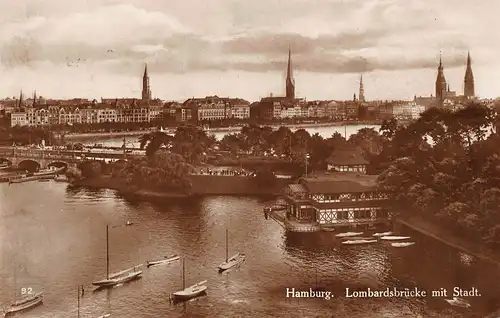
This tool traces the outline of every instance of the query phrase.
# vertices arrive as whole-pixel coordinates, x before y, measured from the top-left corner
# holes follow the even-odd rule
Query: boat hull
[[[102,281],[93,282],[92,285],[99,287],[111,287],[120,284],[128,282],[132,280],[138,279],[142,274],[142,271],[138,271],[124,276],[111,279],[101,280]]]
[[[43,302],[43,296],[39,296],[30,301],[28,301],[18,305],[14,305],[7,309],[5,316],[19,312],[33,308],[42,304]]]
[[[334,236],[339,237],[348,237],[359,236],[363,234],[363,232],[348,232],[344,233],[340,233]]]
[[[382,240],[393,241],[401,240],[405,240],[410,239],[410,237],[404,236],[384,236],[379,238]]]
[[[148,268],[152,266],[159,265],[168,264],[172,262],[176,261],[180,259],[180,256],[172,256],[172,257],[165,259],[161,260],[149,261],[146,262],[146,265]]]
[[[183,301],[195,298],[202,295],[206,293],[207,287],[208,286],[198,286],[195,288],[189,288],[172,294],[174,300]]]
[[[228,262],[221,263],[218,267],[220,273],[221,272],[222,272],[232,268],[244,262],[246,257],[242,254],[241,254],[236,257],[236,258],[228,260]]]
[[[370,244],[375,243],[378,241],[376,240],[349,240],[347,241],[343,241],[342,244],[349,245],[357,245]]]

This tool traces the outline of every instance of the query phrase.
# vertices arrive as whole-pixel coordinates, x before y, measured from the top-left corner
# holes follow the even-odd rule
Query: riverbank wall
[[[135,188],[124,185],[122,180],[107,176],[103,176],[96,178],[78,180],[71,182],[71,185],[76,186],[117,190],[121,194],[147,198],[179,198],[188,197],[193,195],[198,196],[218,195],[223,196],[249,196],[272,195],[279,195],[285,185],[291,181],[284,179],[277,179],[273,186],[263,187],[259,185],[254,177],[232,176],[221,176],[193,175],[188,177],[192,185],[191,194],[172,192],[155,191]]]
[[[275,184],[265,187],[258,184],[256,177],[246,176],[223,176],[201,175],[192,175],[188,177],[192,184],[192,193],[195,195],[242,195],[240,196],[249,195],[279,195],[286,184],[290,183],[290,179],[276,179]]]
[[[500,255],[489,249],[481,247],[480,245],[470,242],[431,222],[419,217],[397,217],[394,221],[410,228],[425,235],[433,238],[445,244],[481,260],[500,266]]]

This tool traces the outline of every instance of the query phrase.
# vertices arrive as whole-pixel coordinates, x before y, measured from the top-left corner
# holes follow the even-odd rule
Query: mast
[[[183,257],[182,268],[182,287],[184,291],[185,288],[185,260]]]
[[[228,261],[228,229],[226,229],[226,264]]]
[[[108,280],[109,278],[109,225],[106,225],[106,276]]]
[[[80,286],[78,286],[78,302],[77,313],[77,317],[79,318],[80,316]]]

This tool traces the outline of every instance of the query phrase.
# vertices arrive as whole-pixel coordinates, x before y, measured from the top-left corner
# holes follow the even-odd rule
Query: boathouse
[[[391,217],[388,208],[388,196],[376,189],[376,175],[366,175],[366,169],[367,161],[356,154],[342,154],[329,157],[329,171],[300,178],[297,183],[286,186],[283,195],[286,206],[286,212],[285,223],[288,223],[287,229],[295,231],[310,231],[316,229],[363,224],[386,223]]]

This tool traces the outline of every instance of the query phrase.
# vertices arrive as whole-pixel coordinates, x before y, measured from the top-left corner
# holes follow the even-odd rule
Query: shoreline
[[[347,122],[336,122],[314,123],[290,124],[265,124],[265,126],[269,126],[277,129],[282,126],[288,127],[292,129],[309,128],[334,127],[344,126],[367,125],[367,126],[380,125],[382,121],[351,121]],[[117,132],[103,132],[81,133],[69,133],[64,136],[64,138],[70,140],[94,138],[113,138],[142,135],[151,132],[151,130],[133,130],[135,131]],[[235,127],[225,127],[211,128],[206,132],[240,132],[243,126],[239,126]],[[173,128],[167,127],[167,130]]]
[[[496,265],[500,266],[500,257],[495,251],[485,248],[481,248],[478,244],[472,243],[461,238],[436,225],[429,221],[418,217],[398,217],[395,221],[416,231],[429,237],[431,237],[449,246],[475,257],[480,260],[487,261]]]

